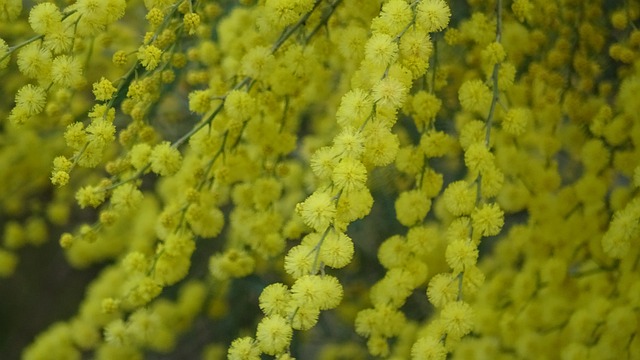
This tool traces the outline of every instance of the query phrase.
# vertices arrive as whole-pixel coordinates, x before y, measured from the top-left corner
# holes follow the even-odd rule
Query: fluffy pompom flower
[[[475,204],[477,191],[475,186],[465,181],[461,180],[449,184],[445,190],[443,196],[443,200],[446,208],[452,215],[457,216],[468,215],[473,211]]]
[[[236,90],[232,90],[227,96],[224,104],[224,108],[226,112],[231,118],[243,121],[249,119],[256,111],[256,102],[254,98],[244,91]]]
[[[398,45],[391,36],[384,34],[374,34],[365,45],[365,58],[375,64],[385,66],[390,64],[395,61],[398,55]]]
[[[324,240],[320,249],[320,258],[323,263],[332,268],[341,268],[349,264],[354,254],[354,245],[352,240],[346,234],[342,233],[330,232]]]
[[[437,308],[441,308],[445,305],[456,300],[459,293],[459,283],[457,277],[450,273],[442,273],[434,276],[429,282],[427,290],[427,296],[430,302]]]
[[[488,111],[491,103],[492,95],[488,86],[478,79],[475,79],[464,82],[459,89],[458,96],[460,104],[464,110],[472,112],[478,112],[485,115]]]
[[[169,142],[163,142],[163,143],[156,145],[153,149],[150,155],[151,166],[151,170],[161,176],[167,176],[175,174],[180,168],[182,164],[182,156],[178,150],[171,146]]]
[[[530,115],[528,110],[524,108],[512,108],[514,109],[509,109],[502,120],[502,128],[508,133],[516,136],[521,134],[524,132],[529,121],[529,117]]]
[[[445,254],[445,258],[448,264],[455,274],[459,273],[471,266],[475,265],[478,257],[478,248],[468,239],[457,239],[450,243],[447,247]]]
[[[82,66],[76,58],[66,55],[62,55],[55,58],[52,63],[51,70],[51,76],[54,83],[64,87],[75,87],[83,81],[82,70]]]
[[[476,208],[471,215],[473,227],[473,229],[483,236],[492,236],[498,234],[504,224],[504,213],[496,203],[482,205],[480,208]]]
[[[110,101],[117,89],[113,86],[112,82],[107,79],[103,77],[98,82],[93,83],[93,93],[97,101]]]
[[[412,359],[419,360],[445,360],[447,357],[447,351],[442,342],[438,338],[431,336],[427,336],[418,339],[414,344],[411,349],[411,353]]]
[[[465,302],[461,301],[455,301],[445,305],[441,313],[441,318],[446,332],[454,338],[459,338],[471,332],[474,325],[474,315],[471,306]]]
[[[28,21],[34,32],[41,35],[49,32],[59,24],[62,22],[62,14],[56,5],[52,3],[47,2],[36,5],[32,8],[30,12]]]
[[[152,70],[156,68],[159,64],[162,54],[162,50],[153,45],[142,45],[138,50],[138,59],[143,66],[144,66],[146,70]]]
[[[231,344],[228,350],[228,360],[260,360],[260,350],[257,345],[256,341],[250,337],[243,337],[234,340]]]
[[[448,25],[451,14],[450,9],[446,2],[442,0],[426,0],[419,3],[417,7],[417,17],[416,22],[421,25],[424,26],[427,32],[433,32],[442,30]]]
[[[335,137],[334,142],[335,149],[338,153],[342,153],[357,160],[361,156],[364,150],[364,138],[361,132],[352,127],[346,127]]]
[[[274,283],[264,288],[259,297],[259,306],[265,315],[269,316],[276,314],[285,315],[291,298],[291,294],[287,286],[281,283]]]
[[[16,107],[25,109],[28,115],[35,115],[41,113],[46,103],[47,99],[47,95],[44,89],[39,86],[28,84],[19,89],[16,95],[15,102],[16,100]]]
[[[342,159],[333,169],[332,180],[335,186],[339,189],[347,191],[357,190],[365,186],[365,183],[367,179],[367,171],[364,165],[359,161],[349,157],[347,157]]]
[[[394,108],[398,108],[402,106],[407,97],[408,91],[407,87],[400,81],[394,78],[387,76],[374,85],[372,92],[375,101],[380,103],[383,105],[387,105]]]
[[[337,123],[341,126],[351,126],[355,128],[360,127],[371,114],[373,110],[373,100],[368,93],[360,89],[353,89],[348,92],[342,97],[341,102],[336,114]]]
[[[275,355],[284,351],[290,343],[293,331],[290,325],[285,318],[279,315],[274,315],[261,319],[263,320],[257,325],[256,337],[260,350],[269,355]]]
[[[315,270],[313,269],[314,265],[313,246],[302,244],[292,247],[285,257],[284,264],[285,271],[294,278],[298,278]]]
[[[421,190],[412,190],[401,193],[395,203],[396,215],[397,219],[405,226],[411,226],[424,219],[431,207],[431,201]]]
[[[320,232],[324,231],[331,223],[334,219],[336,212],[336,205],[331,195],[325,192],[313,192],[304,202],[300,203],[295,208],[302,218],[305,224],[317,231]]]

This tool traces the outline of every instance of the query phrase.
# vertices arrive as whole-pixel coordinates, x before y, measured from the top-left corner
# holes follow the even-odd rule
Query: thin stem
[[[148,163],[142,168],[133,175],[130,177],[119,181],[110,185],[110,186],[100,189],[98,190],[101,191],[108,191],[112,189],[114,189],[123,184],[136,180],[142,176],[151,165],[152,164]]]
[[[335,11],[337,7],[343,0],[336,0],[330,7],[329,9],[323,17],[320,22],[310,33],[307,37],[306,36],[305,42],[309,42],[312,37],[324,26],[327,24],[328,20],[332,15]]]
[[[272,47],[271,52],[273,54],[281,47],[288,38],[300,28],[306,24],[306,22],[314,11],[315,11],[320,4],[321,0],[316,0],[311,10],[303,16],[300,19],[297,23],[290,27],[285,29],[279,38]]]
[[[177,148],[183,144],[186,141],[194,134],[207,125],[211,123],[211,122],[223,108],[226,97],[221,99],[222,101],[212,113],[203,121],[185,134],[172,145],[172,147]],[[232,90],[237,90],[248,84],[250,84],[252,79],[249,77],[245,77],[242,81],[237,84]]]

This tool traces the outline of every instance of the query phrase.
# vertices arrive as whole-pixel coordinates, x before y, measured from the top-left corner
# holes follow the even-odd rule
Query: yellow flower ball
[[[473,229],[482,236],[493,236],[498,234],[504,224],[504,213],[496,203],[489,204],[484,204],[480,207],[474,210],[471,215]]]
[[[316,191],[307,198],[304,202],[300,203],[296,206],[296,211],[299,213],[306,225],[319,232],[323,231],[333,222],[336,212],[336,205],[334,200],[330,194],[320,191]]]
[[[426,216],[431,207],[431,201],[421,190],[409,190],[401,193],[395,203],[396,217],[400,223],[406,226],[411,226],[423,220]]]
[[[259,297],[259,306],[260,308],[266,316],[270,316],[274,314],[285,315],[290,301],[291,301],[291,294],[287,286],[281,283],[273,283],[263,289]]]
[[[416,23],[424,27],[427,32],[434,32],[439,31],[447,27],[451,16],[451,12],[449,7],[445,1],[441,0],[425,0],[418,3],[416,10]]]
[[[492,98],[492,94],[489,88],[485,83],[478,79],[466,81],[462,84],[458,92],[458,97],[460,104],[464,110],[471,112],[477,112],[484,116],[488,113]]]
[[[446,333],[454,338],[459,338],[471,332],[475,324],[474,313],[470,305],[463,301],[454,301],[456,302],[451,302],[445,305],[441,312],[441,317]]]
[[[182,157],[179,151],[168,142],[163,142],[163,143],[156,145],[153,149],[149,157],[151,164],[151,170],[161,176],[167,176],[175,174],[182,166]]]
[[[467,268],[476,264],[479,252],[476,245],[469,239],[456,239],[447,246],[445,253],[445,258],[449,266],[455,275],[463,271]]]
[[[284,351],[289,345],[293,334],[293,330],[287,320],[283,316],[278,315],[274,315],[263,318],[257,326],[256,337],[259,349],[263,352],[270,355],[275,355]]]
[[[260,354],[261,354],[260,348],[254,339],[250,337],[242,337],[234,340],[229,347],[227,355],[229,360],[260,360],[261,358]]]
[[[320,251],[320,260],[326,265],[333,268],[342,268],[350,263],[354,254],[354,245],[352,240],[345,234],[341,232],[329,232],[323,241]]]
[[[473,210],[475,206],[477,189],[476,185],[463,180],[450,183],[445,190],[443,194],[443,200],[446,208],[452,215],[456,216],[469,215]]]

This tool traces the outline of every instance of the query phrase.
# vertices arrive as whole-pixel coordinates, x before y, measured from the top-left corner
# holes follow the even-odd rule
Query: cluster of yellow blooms
[[[239,360],[280,359],[605,359],[640,358],[640,101],[640,3],[632,1],[448,0],[92,0],[40,1],[0,0],[0,90],[12,96],[0,106],[0,282],[22,271],[20,256],[25,245],[39,246],[55,238],[70,267],[98,269],[74,315],[44,328],[21,352],[24,359],[142,359],[149,355]]]

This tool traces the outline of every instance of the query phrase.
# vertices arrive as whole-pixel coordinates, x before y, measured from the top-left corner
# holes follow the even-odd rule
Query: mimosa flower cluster
[[[86,0],[29,2],[0,0],[0,87],[7,96],[0,103],[0,230],[0,283],[34,271],[46,282],[45,270],[26,269],[31,251],[55,243],[55,253],[65,257],[64,269],[93,274],[73,315],[52,322],[13,353],[25,359],[139,359],[160,357],[247,360],[272,359],[640,359],[640,242],[640,29],[640,4],[634,1],[444,0]],[[23,305],[38,307],[38,298]]]

